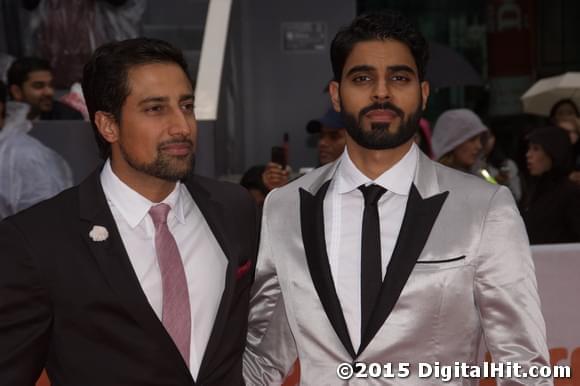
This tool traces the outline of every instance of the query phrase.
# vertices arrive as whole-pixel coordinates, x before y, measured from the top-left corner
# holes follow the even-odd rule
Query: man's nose
[[[49,85],[46,85],[43,89],[43,94],[49,96],[53,96],[54,94],[54,90],[53,86]]]
[[[387,82],[383,82],[381,81],[376,83],[374,88],[373,91],[373,99],[377,101],[384,101],[390,99],[391,95]]]
[[[193,132],[194,134],[197,127],[195,118],[190,117],[180,109],[179,109],[173,113],[171,118],[169,134],[173,135],[190,136]]]

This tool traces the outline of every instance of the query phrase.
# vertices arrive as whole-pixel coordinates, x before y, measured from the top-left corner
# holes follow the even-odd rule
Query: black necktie
[[[382,283],[382,270],[379,216],[377,203],[380,198],[387,190],[379,185],[371,185],[367,186],[361,185],[359,188],[363,194],[365,203],[362,226],[361,271],[361,340],[367,327],[371,314],[376,302]]]

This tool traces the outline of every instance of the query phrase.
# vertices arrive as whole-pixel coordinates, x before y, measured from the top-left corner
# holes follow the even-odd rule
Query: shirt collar
[[[132,229],[139,225],[148,213],[151,207],[157,204],[151,201],[140,194],[127,185],[116,176],[111,167],[110,160],[107,160],[101,172],[100,178],[103,189],[108,202],[113,205],[127,222]],[[172,208],[168,215],[174,217],[181,224],[185,223],[184,206],[181,190],[181,184],[178,180],[173,190],[162,202],[168,205]]]
[[[346,148],[341,156],[337,171],[337,189],[338,193],[342,194],[350,192],[356,189],[361,185],[376,184],[383,187],[389,191],[401,195],[408,195],[413,181],[418,160],[418,152],[415,144],[413,143],[410,149],[403,157],[403,158],[373,181],[359,170],[355,165],[350,158]]]

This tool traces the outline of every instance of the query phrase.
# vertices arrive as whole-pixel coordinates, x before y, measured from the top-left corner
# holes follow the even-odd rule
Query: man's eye
[[[182,105],[182,110],[189,113],[193,113],[194,109],[194,104],[192,103],[187,103]]]
[[[146,108],[146,112],[158,113],[159,112],[163,111],[164,106],[156,105],[155,106],[151,106]]]
[[[408,82],[410,80],[409,77],[401,75],[396,75],[391,78],[393,81],[400,82]]]
[[[360,75],[353,78],[353,80],[354,83],[360,83],[367,82],[371,80],[371,77],[367,75]]]

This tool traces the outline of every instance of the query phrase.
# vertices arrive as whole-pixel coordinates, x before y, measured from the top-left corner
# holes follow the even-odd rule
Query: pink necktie
[[[167,214],[172,209],[169,205],[161,203],[150,208],[149,212],[155,227],[155,242],[158,261],[161,273],[163,294],[162,323],[173,340],[189,368],[191,329],[191,312],[187,282],[183,265],[176,242],[167,225]]]

